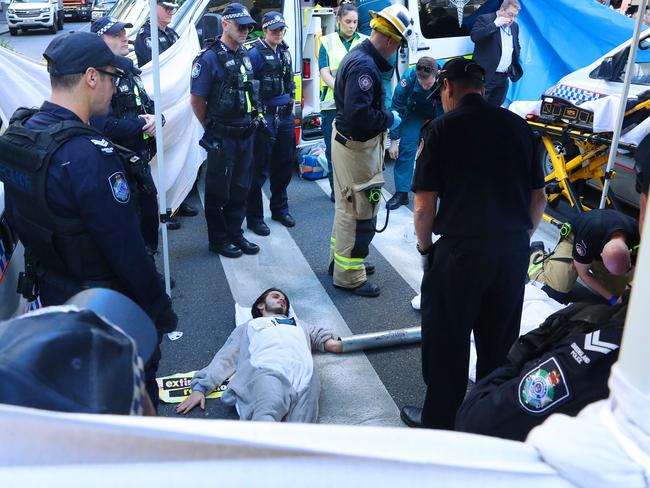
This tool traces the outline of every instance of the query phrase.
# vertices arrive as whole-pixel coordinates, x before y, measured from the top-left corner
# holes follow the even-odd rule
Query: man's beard
[[[286,317],[287,313],[286,307],[281,305],[271,306],[267,304],[265,304],[265,311],[269,313],[285,315]]]

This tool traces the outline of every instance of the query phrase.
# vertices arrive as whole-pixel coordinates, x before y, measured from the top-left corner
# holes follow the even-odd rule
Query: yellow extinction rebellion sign
[[[192,392],[191,381],[195,371],[184,373],[180,373],[156,379],[158,384],[160,401],[167,403],[180,403],[188,397]],[[227,385],[230,379],[229,377],[221,385],[216,388],[206,396],[207,399],[220,398],[223,392],[227,389]]]

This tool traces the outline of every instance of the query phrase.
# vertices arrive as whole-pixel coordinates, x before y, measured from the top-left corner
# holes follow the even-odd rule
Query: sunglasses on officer
[[[229,22],[236,27],[240,32],[245,32],[249,33],[253,30],[254,26],[253,24],[239,24],[233,21]]]
[[[122,79],[122,75],[119,73],[106,71],[98,68],[94,68],[95,70],[96,71],[108,76],[111,78],[112,85],[115,87],[119,86],[120,80]]]
[[[169,14],[174,14],[177,10],[177,8],[176,7],[172,7],[161,5],[165,12]]]

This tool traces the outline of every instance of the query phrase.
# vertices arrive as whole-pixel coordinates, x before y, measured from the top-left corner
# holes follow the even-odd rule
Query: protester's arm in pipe
[[[196,117],[202,125],[205,125],[205,121],[207,112],[207,103],[206,98],[192,94],[191,97],[191,103],[192,109]]]
[[[531,201],[529,214],[532,223],[532,227],[529,231],[529,236],[531,237],[538,227],[541,221],[547,203],[547,199],[546,194],[544,188],[532,190],[531,195]]]
[[[436,213],[437,192],[418,191],[415,195],[414,204],[414,223],[418,246],[420,250],[427,250],[432,244],[432,229]]]

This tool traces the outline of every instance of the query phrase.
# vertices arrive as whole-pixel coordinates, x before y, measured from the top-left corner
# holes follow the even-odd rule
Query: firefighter
[[[295,150],[295,142],[293,108],[295,94],[292,61],[288,46],[283,40],[287,27],[284,19],[279,12],[269,11],[262,18],[263,39],[258,39],[249,51],[249,55],[255,77],[260,83],[260,97],[268,130],[259,130],[255,137],[254,161],[251,185],[249,192],[247,210],[247,227],[260,236],[270,235],[270,229],[264,222],[262,199],[262,186],[268,177],[270,181],[271,197],[270,202],[271,218],[288,227],[294,227],[295,221],[289,213],[287,192],[287,188],[291,179]]]
[[[325,142],[328,171],[328,177],[330,185],[330,199],[334,203],[334,191],[331,148],[332,123],[336,114],[334,99],[334,83],[340,63],[345,56],[350,50],[363,42],[367,36],[357,32],[358,14],[356,7],[351,3],[343,3],[337,11],[336,17],[338,31],[322,37],[319,53],[319,66],[321,78],[323,85],[321,93],[321,112],[323,137]]]
[[[387,59],[396,52],[399,46],[411,39],[413,32],[413,21],[407,9],[401,5],[391,5],[378,13],[372,12],[372,35],[346,56],[339,67],[335,89],[336,118],[333,125],[332,156],[334,169],[335,217],[331,241],[333,277],[334,286],[363,297],[377,297],[380,293],[379,287],[368,282],[364,261],[369,251],[369,245],[374,235],[383,178],[384,141],[387,129],[395,129],[401,121],[398,114],[385,108],[385,94],[382,84],[381,72],[389,68]]]

